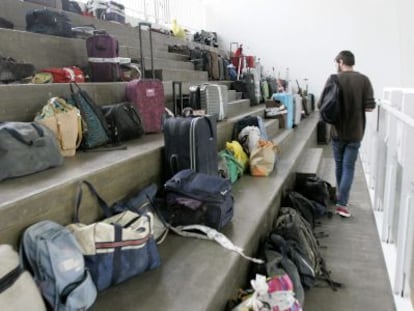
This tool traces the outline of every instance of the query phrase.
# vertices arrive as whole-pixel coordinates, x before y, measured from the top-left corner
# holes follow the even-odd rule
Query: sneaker
[[[347,208],[347,207],[337,205],[336,208],[336,214],[337,214],[343,217],[347,218],[351,217],[351,214]]]

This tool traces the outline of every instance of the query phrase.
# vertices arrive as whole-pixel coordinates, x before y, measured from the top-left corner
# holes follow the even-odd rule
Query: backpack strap
[[[246,259],[258,264],[264,264],[264,260],[255,258],[245,255],[243,249],[239,247],[234,245],[232,241],[223,234],[212,228],[202,225],[196,225],[180,226],[174,227],[169,225],[169,229],[179,235],[185,237],[195,238],[215,241],[223,247],[229,250],[237,253]]]

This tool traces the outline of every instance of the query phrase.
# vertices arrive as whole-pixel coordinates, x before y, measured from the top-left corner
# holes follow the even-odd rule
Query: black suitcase
[[[321,121],[318,122],[317,127],[317,143],[320,144],[328,144],[330,141],[330,125],[321,120]]]
[[[164,128],[164,146],[165,180],[167,180],[180,171],[184,169],[193,169],[194,171],[211,175],[218,175],[217,138],[217,127],[215,118],[210,116],[203,116],[201,117],[178,117],[165,119]]]

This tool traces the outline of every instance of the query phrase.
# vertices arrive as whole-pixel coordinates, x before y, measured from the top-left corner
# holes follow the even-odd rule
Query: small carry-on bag
[[[157,79],[154,79],[155,75],[153,61],[153,50],[151,24],[149,23],[139,23],[139,35],[142,72],[144,79],[131,81],[127,83],[126,94],[127,100],[135,104],[138,112],[142,119],[145,133],[159,133],[162,129],[162,121],[165,108],[165,99],[163,85],[161,81]],[[142,38],[142,27],[147,26],[149,29],[149,35],[151,59],[151,63],[152,79],[145,79],[146,73],[144,62]]]
[[[19,256],[17,252],[13,250],[11,246],[6,244],[0,245],[0,305],[10,311],[30,310],[35,311],[46,311],[46,307],[39,291],[34,281],[28,272],[25,271],[19,262]]]
[[[228,93],[227,86],[223,85],[213,84],[204,84],[200,86],[200,108],[205,111],[206,115],[211,115],[217,117],[217,122],[225,119],[227,115]]]
[[[91,71],[91,80],[94,82],[111,82],[120,80],[120,69],[119,46],[118,40],[104,31],[95,31],[93,36],[86,39],[86,44],[88,59]]]
[[[165,186],[166,196],[166,206],[163,211],[166,221],[173,226],[183,226],[195,224],[201,224],[218,230],[222,228],[231,221],[233,214],[233,197],[231,193],[231,181],[218,176],[213,176],[201,173],[197,173],[193,170],[187,169],[179,172],[166,182]]]
[[[200,117],[176,117],[166,119],[164,126],[164,143],[165,169],[166,179],[168,179],[181,170],[190,168],[197,172],[213,175],[218,175],[217,137],[217,127],[215,117],[202,116]]]

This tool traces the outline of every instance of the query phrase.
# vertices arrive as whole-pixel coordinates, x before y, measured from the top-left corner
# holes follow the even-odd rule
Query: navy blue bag
[[[74,218],[74,223],[69,225],[68,229],[73,233],[79,244],[85,260],[85,264],[91,274],[93,280],[98,290],[101,291],[113,285],[118,284],[128,279],[160,266],[160,259],[158,249],[153,234],[153,223],[154,217],[152,213],[144,210],[139,214],[128,210],[118,214],[108,217],[111,213],[110,209],[102,197],[101,198],[92,185],[86,181],[82,181],[79,186],[76,202],[76,206]],[[79,222],[79,209],[82,198],[82,184],[87,185],[90,191],[96,198],[103,211],[106,218],[93,224],[86,225]]]
[[[165,183],[166,199],[166,204],[162,212],[165,220],[173,226],[200,224],[216,229],[220,229],[230,222],[233,216],[233,205],[234,201],[231,191],[231,182],[227,179],[202,173],[197,173],[190,169],[185,169],[177,173]]]

